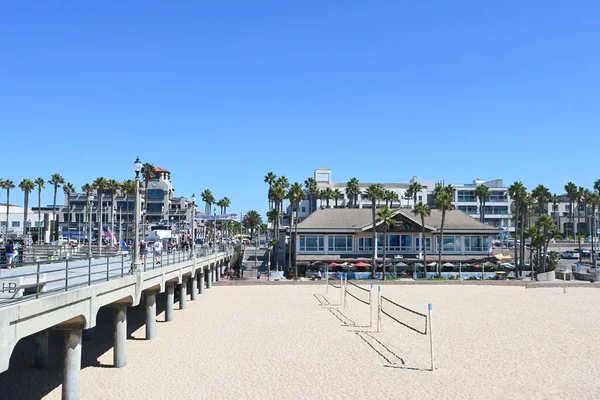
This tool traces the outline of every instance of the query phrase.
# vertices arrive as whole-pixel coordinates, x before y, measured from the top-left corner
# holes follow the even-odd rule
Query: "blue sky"
[[[233,1],[23,2],[0,0],[0,123],[3,156],[0,177],[16,181],[59,173],[78,187],[98,176],[120,179],[131,177],[135,156],[171,171],[178,196],[210,188],[217,198],[228,196],[232,201],[232,211],[267,210],[265,173],[271,171],[302,183],[320,164],[332,168],[334,180],[346,181],[355,175],[360,181],[405,182],[413,176],[450,182],[468,182],[475,178],[521,180],[531,189],[540,182],[558,193],[569,179],[588,188],[600,175],[595,165],[599,138],[600,4],[596,1],[441,1],[419,2],[387,1]],[[10,199],[21,204],[23,195],[16,189]],[[51,190],[45,191],[43,202],[51,203]]]

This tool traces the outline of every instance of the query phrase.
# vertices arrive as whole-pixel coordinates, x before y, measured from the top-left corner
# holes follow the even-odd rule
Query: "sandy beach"
[[[132,340],[128,341],[128,365],[122,369],[112,369],[112,314],[108,311],[99,316],[104,322],[84,345],[82,380],[82,399],[159,399],[173,397],[184,399],[396,399],[400,398],[463,399],[591,399],[600,397],[600,390],[593,379],[600,371],[600,347],[594,340],[600,327],[600,310],[593,305],[599,293],[596,289],[570,288],[564,295],[561,288],[526,289],[522,287],[398,285],[383,286],[382,293],[389,299],[426,314],[428,301],[433,304],[436,371],[430,372],[429,339],[383,316],[381,334],[369,327],[369,307],[349,297],[346,308],[319,305],[340,300],[332,286],[325,301],[325,285],[285,285],[221,286],[217,285],[176,313],[174,323],[159,323],[157,339],[149,341],[141,340],[144,334],[142,310],[129,309]],[[51,371],[36,371],[17,358],[27,359],[26,349],[17,354],[10,370],[0,377],[0,387],[7,388],[4,394],[26,398],[44,397],[59,400],[61,392],[60,338],[54,334]],[[407,314],[407,320],[416,325],[424,320]],[[157,319],[165,320],[162,312]]]

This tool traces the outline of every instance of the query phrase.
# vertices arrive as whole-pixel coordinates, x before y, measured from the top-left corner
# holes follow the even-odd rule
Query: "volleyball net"
[[[347,281],[345,287],[346,294],[349,295],[360,302],[366,305],[371,305],[371,290],[362,287],[355,284],[351,281]]]
[[[404,326],[422,335],[427,335],[428,317],[427,315],[408,308],[397,303],[384,296],[381,296],[380,305],[380,312],[399,324]]]

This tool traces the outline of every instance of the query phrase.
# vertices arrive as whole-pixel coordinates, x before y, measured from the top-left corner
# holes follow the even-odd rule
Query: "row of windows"
[[[420,239],[417,236],[413,242],[413,235],[396,235],[392,234],[387,236],[386,251],[420,251],[421,247]],[[299,241],[300,251],[309,252],[319,252],[324,251],[324,235],[299,235]],[[328,237],[328,251],[333,252],[351,252],[353,248],[353,237],[349,235],[332,235]],[[465,251],[470,252],[479,252],[486,251],[489,247],[489,238],[486,236],[464,236]],[[443,241],[443,248],[445,252],[457,252],[461,251],[461,236],[457,235],[445,235]],[[365,252],[373,250],[373,237],[358,237],[358,252]],[[384,238],[382,234],[378,234],[378,251],[383,251]],[[425,251],[432,251],[431,238],[425,237]],[[439,236],[437,242],[439,247]]]
[[[485,206],[485,215],[508,215],[508,206]],[[479,214],[479,206],[458,206],[459,210],[472,215]]]
[[[457,191],[457,202],[478,202],[479,200],[474,191]],[[486,200],[488,202],[508,202],[508,197],[502,192],[492,192]]]

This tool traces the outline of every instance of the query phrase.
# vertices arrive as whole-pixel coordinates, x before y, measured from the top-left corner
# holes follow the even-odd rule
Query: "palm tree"
[[[276,182],[286,190],[289,188],[290,184],[290,183],[287,177],[283,176],[282,176],[278,178]],[[283,203],[285,200],[285,196],[284,199],[282,201],[281,210],[283,210]]]
[[[34,182],[38,192],[38,243],[41,243],[42,234],[41,233],[42,226],[41,211],[41,193],[42,189],[45,189],[45,184],[46,182],[44,178],[38,177]]]
[[[395,201],[399,201],[399,197],[397,193],[392,190],[384,190],[383,199],[386,203],[386,204],[389,208],[393,208],[393,202]]]
[[[381,197],[382,193],[380,185],[372,184],[366,190],[364,194],[365,198],[367,198],[371,201],[372,221],[372,227],[373,231],[372,244],[373,248],[372,259],[372,272],[374,278],[376,275],[376,269],[377,247],[377,241],[376,218],[376,204],[377,200]]]
[[[65,194],[67,202],[67,208],[68,214],[67,221],[67,233],[69,239],[70,237],[70,230],[71,214],[70,197],[71,193],[75,193],[76,189],[72,183],[65,183],[63,186],[63,193]]]
[[[142,177],[144,182],[144,186],[146,190],[147,190],[150,180],[155,179],[156,175],[156,167],[151,163],[147,162],[143,164],[141,171]]]
[[[334,191],[329,187],[328,187],[323,190],[323,194],[326,201],[326,207],[329,208],[329,201],[334,198]]]
[[[277,176],[276,174],[272,172],[268,172],[265,176],[263,181],[269,185],[269,193],[271,189],[277,178]],[[272,206],[272,202],[270,198],[269,200],[269,208],[273,207]]]
[[[475,195],[478,197],[480,206],[480,221],[481,223],[485,223],[485,205],[487,200],[488,200],[491,193],[489,188],[485,185],[481,184],[476,187],[475,191]]]
[[[274,231],[274,238],[277,242],[277,246],[274,247],[274,266],[276,271],[279,271],[279,263],[278,265],[279,257],[279,235],[282,205],[283,201],[286,196],[286,192],[284,188],[281,184],[277,183],[273,186],[272,191],[272,200],[274,205],[277,212],[277,217],[275,222]]]
[[[10,197],[10,190],[16,187],[15,186],[13,182],[14,181],[8,180],[2,180],[1,184],[0,182],[2,188],[7,190],[6,191],[7,195],[6,205],[7,203],[6,212],[6,227],[5,231],[7,235],[8,234],[9,224],[9,219]],[[5,238],[5,244],[6,242],[6,236]]]
[[[413,201],[413,207],[416,205],[417,201],[418,194],[422,191],[423,187],[419,182],[413,181],[409,186],[408,190],[407,190],[405,195],[408,200],[412,197]]]
[[[420,216],[421,220],[421,227],[422,231],[420,243],[421,245],[421,249],[423,256],[423,263],[425,266],[427,265],[426,260],[425,236],[425,217],[431,215],[431,211],[428,205],[420,201],[414,206],[413,210],[413,214]]]
[[[210,216],[211,212],[211,208],[213,203],[215,203],[215,198],[212,193],[209,189],[205,189],[201,194],[201,198],[205,203],[205,214]]]
[[[574,236],[574,226],[573,209],[575,200],[576,202],[578,189],[576,184],[572,182],[568,182],[564,187],[568,197],[570,205],[569,215],[570,229],[570,234]]]
[[[279,222],[280,214],[276,208],[271,208],[267,213],[267,217],[268,221],[272,224],[273,229],[273,236],[270,242],[273,248],[273,253],[271,257],[270,263],[273,267],[275,263],[275,248],[278,247],[278,238],[275,238],[275,231],[278,220]]]
[[[125,232],[126,236],[126,240],[129,240],[129,225],[131,221],[129,214],[129,195],[135,195],[136,188],[136,184],[134,180],[128,179],[121,184],[121,193],[125,196],[126,206],[127,223]]]
[[[538,219],[537,224],[538,229],[542,236],[542,246],[540,246],[540,253],[538,259],[540,263],[540,269],[542,273],[546,271],[545,264],[547,254],[547,250],[550,240],[555,236],[556,232],[556,226],[554,222],[551,217],[546,214],[542,214]]]
[[[343,196],[342,192],[337,188],[334,190],[333,191],[333,198],[335,202],[335,208],[338,208],[338,200],[339,200],[344,197]]]
[[[582,205],[584,205],[585,200],[584,195],[585,197],[585,189],[581,186],[579,186],[577,192],[576,200],[577,202],[577,219],[578,223],[577,228],[577,237],[578,241],[579,253],[581,256],[581,217],[581,211]]]
[[[595,251],[595,245],[596,231],[595,221],[596,213],[596,208],[600,202],[600,195],[596,192],[591,192],[588,199],[591,207],[591,231],[592,239],[591,246],[592,262],[593,266],[597,266],[595,260],[597,259],[597,255]]]
[[[108,187],[108,180],[102,177],[99,177],[94,180],[93,185],[97,192],[98,200],[98,208],[97,212],[98,214],[97,218],[98,226],[98,237],[97,242],[98,250],[101,251],[103,230],[102,223],[103,200],[104,194]]]
[[[385,264],[386,260],[387,235],[388,227],[394,223],[394,217],[393,219],[394,213],[386,206],[384,206],[378,211],[377,216],[383,227],[383,279],[386,280],[386,268]]]
[[[51,175],[51,179],[47,183],[54,185],[53,208],[53,212],[54,234],[54,240],[58,240],[58,223],[56,215],[56,199],[57,195],[58,187],[65,183],[65,179],[60,174],[56,173]]]
[[[443,239],[444,227],[445,219],[447,211],[455,209],[455,205],[453,203],[453,195],[452,193],[454,189],[449,185],[447,186],[442,186],[443,190],[439,190],[435,198],[436,209],[442,213],[439,238],[438,257],[438,262],[436,266],[437,273],[439,276],[440,270],[441,261],[443,250]]]
[[[250,236],[252,240],[254,237],[254,232],[256,228],[262,225],[262,218],[258,212],[254,210],[249,210],[244,216],[242,222],[243,226],[250,230]]]
[[[557,194],[553,194],[550,198],[549,200],[552,204],[553,205],[553,209],[552,212],[555,213],[555,222],[558,228],[559,224],[559,218],[558,207],[557,207],[560,202],[561,201],[559,196]]]
[[[296,277],[297,275],[297,265],[295,261],[296,257],[295,256],[297,239],[297,235],[298,217],[293,220],[293,213],[295,209],[297,217],[298,213],[298,210],[301,202],[305,196],[304,190],[302,186],[299,182],[294,182],[290,187],[287,194],[288,200],[290,201],[292,212],[292,217],[291,221],[294,225],[295,229],[294,234],[294,240],[291,239],[291,230],[292,226],[290,226],[290,240],[289,251],[290,269],[292,266],[292,260],[294,260],[293,267]],[[294,252],[294,256],[293,258],[292,251],[292,247]]]
[[[230,207],[231,203],[231,200],[227,197],[225,197],[221,200],[223,209],[223,214],[227,214],[227,208]]]
[[[545,185],[540,184],[533,190],[531,194],[533,198],[537,201],[537,212],[540,216],[547,211],[546,210],[545,206],[547,202],[551,199],[552,195],[549,189]]]
[[[313,212],[313,203],[315,200],[318,193],[317,184],[315,179],[311,177],[308,177],[304,182],[304,186],[307,191],[309,199],[309,214]]]
[[[348,198],[348,207],[358,207],[358,196],[361,192],[360,189],[359,182],[357,178],[353,177],[347,183],[345,191]]]
[[[541,252],[540,248],[544,242],[543,236],[539,229],[537,225],[533,225],[528,227],[523,236],[529,238],[531,246],[530,255],[530,262],[533,268],[534,262],[533,253],[535,252],[537,256],[536,259],[538,270],[540,269],[540,262],[541,258],[539,255]],[[530,278],[533,280],[533,276]]]
[[[219,200],[215,202],[216,206],[218,206],[220,211],[219,211],[222,216],[223,212],[223,204],[222,199]]]
[[[28,212],[29,200],[29,196],[31,191],[35,189],[35,184],[32,180],[28,179],[23,179],[19,185],[19,186],[24,193],[24,205],[23,228],[23,234],[25,238],[27,231]]]
[[[517,278],[520,274],[522,269],[521,265],[523,261],[521,258],[521,263],[518,262],[519,258],[519,250],[520,250],[517,246],[517,234],[519,230],[519,216],[521,208],[521,201],[526,192],[526,189],[522,182],[516,180],[508,189],[509,196],[512,198],[515,204],[514,209],[515,221],[514,226],[515,230],[514,247],[514,258],[516,269]],[[524,244],[522,238],[521,240],[521,244]],[[523,234],[522,229],[520,234]]]

